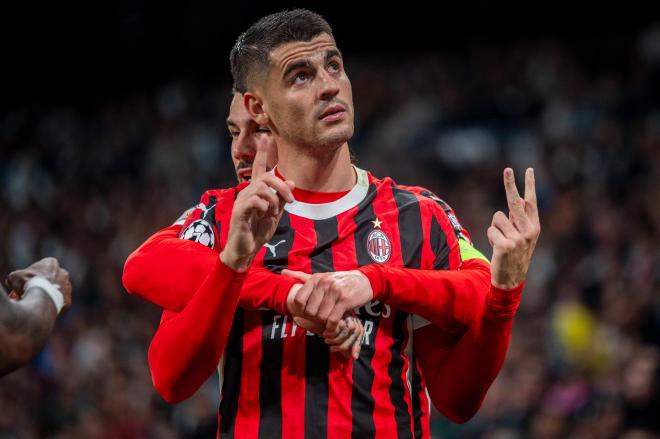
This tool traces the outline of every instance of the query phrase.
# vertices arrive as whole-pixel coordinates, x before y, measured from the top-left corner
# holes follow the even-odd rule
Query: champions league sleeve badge
[[[181,239],[193,241],[213,249],[215,245],[215,239],[213,229],[207,221],[202,219],[198,219],[190,224],[181,235]]]

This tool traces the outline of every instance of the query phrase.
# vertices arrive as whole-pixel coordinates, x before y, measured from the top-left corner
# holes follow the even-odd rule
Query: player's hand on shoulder
[[[239,271],[246,271],[252,260],[261,247],[271,239],[283,213],[285,203],[294,201],[293,194],[294,184],[290,181],[283,181],[274,175],[267,172],[267,154],[265,146],[260,146],[255,157],[250,184],[238,194],[233,207],[227,243],[220,257],[227,266]]]
[[[493,250],[491,265],[492,282],[494,286],[504,289],[510,289],[515,287],[525,280],[533,252],[540,233],[540,223],[536,195],[533,168],[527,169],[525,176],[525,189],[524,198],[520,197],[515,184],[515,179],[512,169],[508,168],[504,170],[504,183],[509,211],[509,216],[500,211],[494,214],[491,225],[487,232],[488,238]]]

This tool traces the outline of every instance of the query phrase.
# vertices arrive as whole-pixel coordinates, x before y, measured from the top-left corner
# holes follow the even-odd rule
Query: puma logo
[[[281,244],[286,242],[286,240],[282,240],[277,243],[273,245],[267,243],[263,245],[266,247],[271,251],[273,257],[276,257],[276,247]]]

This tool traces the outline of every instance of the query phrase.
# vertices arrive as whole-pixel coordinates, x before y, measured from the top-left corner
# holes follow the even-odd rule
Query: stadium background
[[[452,205],[480,249],[490,252],[484,233],[494,210],[506,208],[500,173],[505,164],[515,166],[519,180],[525,166],[535,166],[543,227],[505,365],[478,416],[463,426],[451,425],[436,413],[432,422],[434,437],[524,438],[651,438],[659,432],[660,246],[660,19],[647,9],[591,3],[481,1],[463,5],[356,6],[344,3],[305,5],[323,14],[333,27],[352,79],[357,118],[352,146],[361,166],[401,182],[428,186]],[[147,347],[160,315],[156,308],[124,293],[120,280],[124,258],[151,233],[168,224],[197,200],[203,189],[233,184],[225,122],[229,100],[228,52],[236,36],[258,17],[294,4],[202,1],[175,6],[141,1],[102,5],[20,3],[2,6],[3,77],[0,83],[0,274],[24,266],[45,255],[56,255],[72,275],[75,305],[60,321],[45,350],[26,368],[0,380],[0,438],[213,438],[218,394],[215,377],[191,401],[171,408],[152,389],[146,361]]]

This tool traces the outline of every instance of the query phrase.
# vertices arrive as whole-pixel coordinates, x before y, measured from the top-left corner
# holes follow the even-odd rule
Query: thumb
[[[280,273],[284,276],[293,278],[303,281],[301,282],[305,282],[312,277],[310,276],[312,275],[299,271],[291,270],[287,269],[285,269]]]
[[[294,316],[294,321],[296,325],[306,330],[314,333],[318,335],[322,334],[326,328],[323,324],[316,322],[298,316]]]

